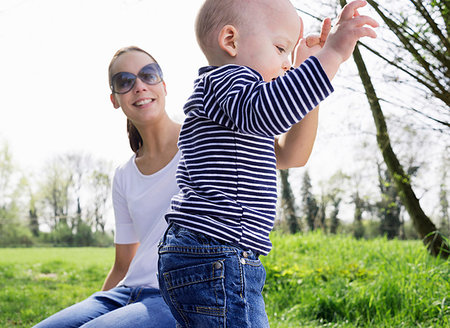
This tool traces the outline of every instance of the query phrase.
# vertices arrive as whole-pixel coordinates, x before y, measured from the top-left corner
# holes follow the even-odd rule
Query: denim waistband
[[[225,241],[212,237],[202,232],[198,232],[194,230],[180,226],[178,223],[171,222],[162,237],[159,246],[159,250],[161,253],[170,252],[181,252],[179,251],[187,252],[198,253],[202,253],[207,254],[224,252],[225,253],[229,253],[238,251],[243,254],[247,257],[253,255],[257,258],[259,258],[260,254],[249,249],[244,249],[240,244]],[[176,234],[182,230],[186,230],[190,234],[196,236],[201,239],[209,241],[207,242],[209,243],[193,247],[189,247],[188,245],[167,245],[167,235],[170,233]]]

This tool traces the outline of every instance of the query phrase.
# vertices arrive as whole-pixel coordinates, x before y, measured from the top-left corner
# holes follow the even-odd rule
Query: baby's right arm
[[[358,40],[363,37],[368,36],[372,38],[376,38],[376,34],[374,30],[366,25],[368,25],[374,28],[378,26],[378,23],[372,18],[368,16],[360,16],[357,9],[364,6],[368,3],[363,0],[357,0],[347,4],[343,9],[340,14],[337,22],[330,33],[324,46],[316,55],[329,79],[331,80],[335,75],[338,70],[340,65],[350,57]]]

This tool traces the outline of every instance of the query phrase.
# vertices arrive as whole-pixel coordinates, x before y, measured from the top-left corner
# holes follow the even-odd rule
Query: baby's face
[[[272,7],[261,11],[262,15],[257,15],[250,24],[249,28],[239,29],[238,51],[236,58],[236,63],[240,65],[251,67],[260,73],[266,82],[283,75],[291,66],[291,54],[297,44],[301,31],[302,26],[301,21],[294,8],[290,3],[284,5],[284,1],[277,1],[272,3],[280,3],[274,11]]]

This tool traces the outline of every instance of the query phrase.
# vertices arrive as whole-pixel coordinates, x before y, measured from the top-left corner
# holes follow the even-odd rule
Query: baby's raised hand
[[[336,55],[336,59],[341,63],[348,59],[352,53],[358,40],[363,37],[367,36],[372,38],[376,38],[376,33],[372,28],[378,27],[378,23],[372,18],[368,16],[360,16],[357,9],[364,6],[368,3],[363,0],[357,0],[347,4],[342,10],[335,25],[331,31],[323,49],[329,51],[330,55]]]
[[[293,52],[293,63],[294,67],[298,67],[304,61],[309,57],[315,55],[324,45],[330,32],[331,28],[331,18],[327,18],[323,21],[320,35],[311,35],[305,38],[300,38],[299,42]]]

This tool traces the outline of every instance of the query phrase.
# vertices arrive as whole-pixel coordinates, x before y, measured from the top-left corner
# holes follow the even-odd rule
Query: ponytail
[[[127,120],[127,132],[131,149],[135,154],[140,149],[143,144],[143,141],[141,136],[139,132],[132,122],[128,119]]]

